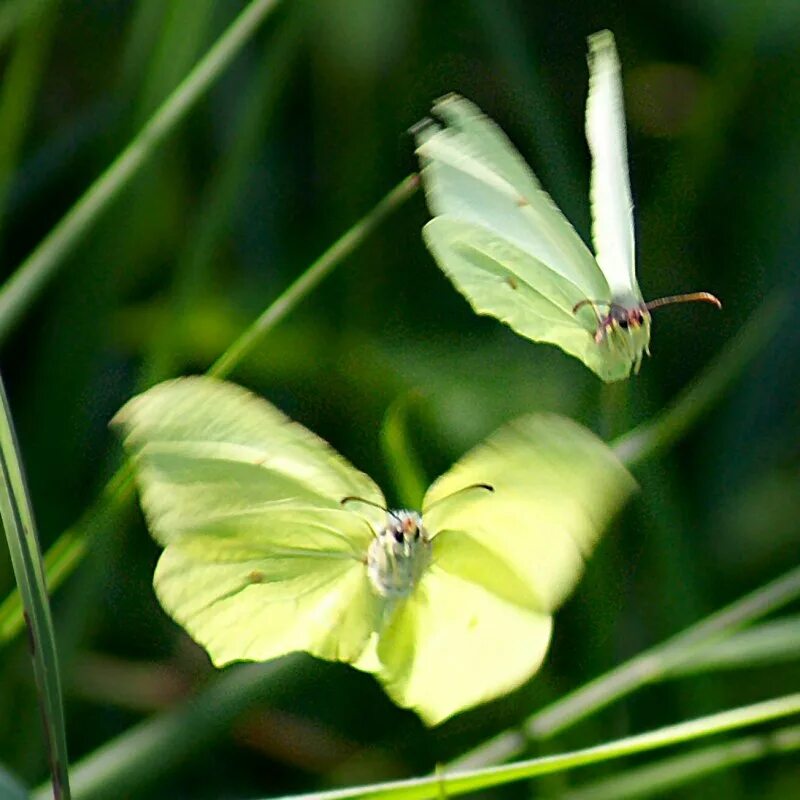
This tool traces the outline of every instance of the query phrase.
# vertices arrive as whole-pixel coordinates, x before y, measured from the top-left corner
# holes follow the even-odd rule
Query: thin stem
[[[262,23],[279,4],[279,0],[252,0],[203,58],[171,94],[130,143],[97,179],[16,270],[0,290],[0,344],[4,341],[33,301],[90,228],[141,167],[237,55]]]
[[[756,761],[769,756],[788,754],[800,750],[800,726],[785,727],[770,733],[745,737],[664,759],[577,787],[561,795],[561,800],[632,800],[646,797],[659,796],[720,771]]]
[[[292,311],[297,304],[315,288],[340,263],[361,244],[374,229],[393,211],[414,193],[418,185],[418,177],[411,174],[392,190],[363,218],[346,232],[298,277],[225,352],[208,370],[208,374],[215,377],[226,377],[259,342],[261,338]]]
[[[300,275],[251,325],[210,368],[208,373],[220,377],[227,374],[340,263],[355,250],[389,213],[397,208],[414,193],[418,185],[416,175],[407,177],[394,188],[364,217],[351,228]],[[78,521],[61,535],[44,557],[49,590],[54,592],[82,561],[91,538],[111,529],[133,496],[132,468],[127,463],[122,465],[107,483],[99,499],[86,510]],[[0,644],[7,641],[22,629],[22,611],[19,595],[15,590],[0,605]]]
[[[452,775],[440,770],[427,777],[290,796],[287,800],[412,800],[432,800],[441,796],[442,792],[451,797],[576,768],[662,748],[800,713],[800,694],[793,694],[760,703],[732,709],[591,747],[566,753],[526,760],[503,766],[486,768]]]
[[[3,384],[0,379],[0,517],[5,531],[15,577],[22,600],[24,618],[28,628],[28,641],[43,724],[52,782],[51,788],[53,800],[70,800],[70,790],[65,725],[57,649],[54,630],[33,513],[10,409]]]
[[[75,524],[66,529],[45,554],[44,565],[48,589],[52,593],[74,571],[84,558],[89,544],[93,538],[106,532],[117,522],[128,501],[133,498],[133,469],[125,462],[107,483],[100,496],[81,516]],[[0,644],[7,642],[19,633],[23,626],[22,607],[19,592],[15,590],[7,596],[0,606]]]

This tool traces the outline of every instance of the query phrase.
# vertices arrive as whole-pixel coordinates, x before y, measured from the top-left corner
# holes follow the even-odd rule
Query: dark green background
[[[436,267],[419,239],[426,212],[419,193],[390,219],[236,371],[234,376],[328,439],[343,454],[393,492],[379,446],[381,422],[391,401],[415,391],[409,433],[432,478],[503,420],[538,407],[575,417],[608,438],[655,414],[698,374],[773,290],[791,299],[797,294],[800,235],[800,5],[792,2],[529,2],[505,0],[285,0],[276,15],[90,233],[0,352],[45,548],[94,498],[120,458],[106,422],[135,389],[169,374],[202,371],[287,284],[416,165],[407,129],[427,113],[432,99],[454,89],[474,100],[507,131],[578,231],[589,238],[588,154],[582,130],[586,89],[585,36],[606,26],[615,32],[623,66],[640,282],[645,297],[701,289],[718,293],[726,307],[682,306],[656,312],[651,357],[628,383],[607,387],[557,349],[524,341],[494,320],[477,318]],[[240,797],[306,790],[319,786],[421,773],[794,565],[798,550],[798,399],[800,334],[791,311],[777,340],[680,446],[635,471],[643,491],[603,542],[575,596],[558,615],[552,652],[543,673],[513,696],[431,731],[391,705],[371,679],[342,666],[311,664],[279,700],[257,709],[222,744],[200,755],[141,797]],[[18,155],[0,132],[0,269],[7,276],[98,175],[245,4],[228,0],[37,0],[42,13],[15,27],[22,4],[8,0],[0,6],[1,94],[22,47],[38,41]],[[157,553],[137,513],[101,542],[53,602],[64,668],[71,756],[78,759],[143,717],[166,707],[212,672],[207,659],[160,611],[149,584]],[[585,745],[797,689],[797,663],[671,683],[642,691],[559,739],[553,749]],[[24,646],[18,641],[0,658],[0,760],[34,784],[46,776],[39,724]],[[787,798],[800,786],[797,761],[769,760],[683,789],[674,797]],[[2,595],[14,585],[7,557],[0,555]]]

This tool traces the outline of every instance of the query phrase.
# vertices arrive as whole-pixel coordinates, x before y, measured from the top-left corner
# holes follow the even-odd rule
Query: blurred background
[[[432,99],[454,89],[475,101],[508,133],[583,238],[589,237],[589,158],[583,131],[586,35],[606,26],[614,31],[623,67],[640,282],[645,298],[692,290],[714,291],[726,307],[682,306],[655,312],[651,357],[628,383],[608,387],[555,348],[524,341],[495,320],[477,318],[437,268],[419,238],[427,214],[420,192],[403,205],[236,369],[233,376],[324,437],[393,495],[392,472],[381,451],[381,430],[393,402],[406,412],[408,438],[431,479],[511,415],[541,408],[572,416],[610,439],[658,412],[695,378],[772,292],[794,303],[800,249],[800,5],[786,0],[528,3],[521,0],[284,0],[258,34],[90,232],[1,347],[0,358],[21,442],[44,549],[92,503],[121,458],[107,421],[130,394],[168,375],[203,371],[304,268],[416,166],[408,128],[428,113]],[[388,701],[371,678],[348,668],[304,659],[277,690],[266,690],[219,739],[130,797],[212,798],[268,795],[427,772],[563,694],[777,575],[797,561],[800,332],[791,311],[775,341],[680,445],[634,470],[643,490],[601,545],[574,597],[558,615],[552,649],[543,673],[513,695],[430,731]],[[240,0],[5,0],[0,5],[0,268],[8,276],[117,154],[246,4]],[[181,703],[215,676],[205,656],[160,610],[149,583],[158,554],[135,508],[101,537],[53,601],[65,682],[70,755],[76,761],[141,720]],[[547,745],[565,750],[798,689],[796,662],[742,672],[684,679],[639,692]],[[18,637],[0,657],[0,761],[32,785],[46,779],[46,759],[24,641]],[[787,798],[800,787],[798,760],[776,758],[709,778],[670,796]],[[0,556],[2,597],[15,585],[4,547]],[[503,792],[527,797],[524,783]]]

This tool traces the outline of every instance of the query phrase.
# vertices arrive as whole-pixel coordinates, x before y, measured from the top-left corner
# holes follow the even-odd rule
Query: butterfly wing
[[[353,545],[363,537],[363,527],[351,512],[287,507],[280,512],[237,513],[228,517],[214,518],[183,531],[181,537],[166,547],[155,570],[154,586],[162,607],[206,649],[216,666],[239,660],[263,661],[301,649],[326,660],[358,661],[381,620],[383,604],[370,587],[362,558]]]
[[[641,302],[641,296],[636,279],[632,198],[629,180],[624,107],[619,60],[611,31],[604,30],[589,37],[589,53],[588,58],[590,77],[586,113],[586,133],[592,157],[591,192],[590,190],[593,225],[593,239],[598,262],[608,282],[615,300],[622,303]]]
[[[465,456],[430,487],[423,504],[424,521],[436,538],[471,539],[503,560],[537,598],[535,607],[550,613],[557,608],[574,587],[589,556],[604,529],[635,488],[633,479],[607,446],[589,431],[570,420],[553,415],[538,414],[524,417],[505,426]],[[486,482],[494,488],[493,493],[481,490],[460,491],[464,487]],[[480,565],[472,558],[458,569],[474,566],[480,574]]]
[[[446,125],[427,120],[415,129],[417,151],[422,167],[421,174],[430,211],[434,217],[445,216],[482,226],[499,238],[512,243],[538,260],[549,269],[579,287],[583,297],[602,297],[608,294],[608,286],[595,260],[581,239],[550,198],[541,188],[533,173],[502,131],[473,104],[460,96],[451,94],[435,103],[433,111]],[[442,264],[439,255],[434,251],[434,257]]]
[[[387,693],[397,704],[412,708],[430,725],[435,725],[464,709],[497,697],[521,685],[542,663],[549,643],[552,624],[550,615],[527,608],[517,602],[493,593],[480,584],[444,570],[434,563],[409,598],[396,609],[381,633],[378,645],[378,656],[382,665],[377,674]]]
[[[436,103],[432,111],[443,123],[428,120],[416,127],[415,134],[423,184],[433,218],[423,229],[424,240],[438,264],[478,313],[496,316],[526,338],[557,345],[586,364],[606,382],[628,377],[633,360],[628,349],[609,339],[594,340],[600,319],[592,305],[573,310],[582,300],[609,302],[613,294],[603,271],[571,225],[540,186],[535,176],[501,130],[472,103],[456,95],[449,95]]]
[[[235,511],[250,511],[290,502],[296,506],[342,510],[341,500],[352,495],[383,506],[382,493],[370,478],[353,467],[319,437],[289,419],[268,402],[233,384],[205,377],[191,377],[165,382],[130,400],[117,414],[111,424],[121,429],[126,450],[134,462],[143,505],[151,531],[162,545],[171,542],[188,523]],[[383,522],[384,513],[365,504],[358,506],[358,512],[377,526]]]
[[[385,668],[378,675],[397,702],[415,707],[426,720],[436,722],[466,707],[498,696],[521,684],[537,670],[548,648],[552,612],[561,604],[577,582],[587,558],[607,524],[634,489],[634,481],[604,444],[583,428],[563,418],[535,414],[510,423],[464,457],[429,489],[423,505],[423,522],[432,537],[432,564],[409,603],[397,611],[381,635],[378,651]],[[494,491],[478,487],[489,483]]]
[[[383,521],[383,513],[362,505],[355,511],[341,507],[342,498],[353,495],[383,505],[383,497],[372,481],[341,458],[323,441],[241,387],[207,378],[186,378],[161,384],[131,400],[114,418],[134,465],[147,522],[155,538],[165,546],[153,582],[162,605],[208,652],[217,666],[235,660],[263,660],[301,649],[324,658],[351,661],[359,659],[381,615],[382,604],[369,585],[363,562],[375,527]]]
[[[624,351],[612,351],[606,342],[598,344],[594,338],[597,322],[591,308],[585,307],[576,314],[572,310],[586,295],[579,287],[512,242],[482,226],[446,215],[436,217],[425,226],[423,233],[427,245],[441,267],[477,313],[496,317],[520,334],[535,341],[551,343],[579,359],[605,381],[619,380],[630,374],[631,360]]]

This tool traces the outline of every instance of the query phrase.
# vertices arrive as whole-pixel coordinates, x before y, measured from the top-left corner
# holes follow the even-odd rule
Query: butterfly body
[[[388,512],[385,526],[379,530],[369,547],[367,555],[367,569],[370,582],[379,596],[392,599],[406,597],[413,591],[429,564],[431,557],[431,541],[423,526],[421,516],[416,512],[404,510]]]

